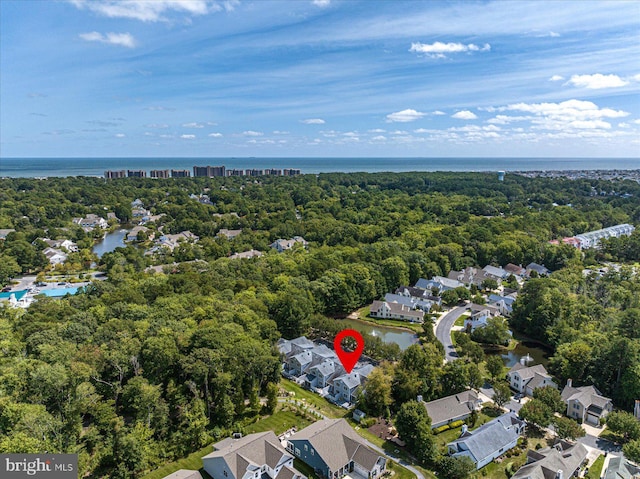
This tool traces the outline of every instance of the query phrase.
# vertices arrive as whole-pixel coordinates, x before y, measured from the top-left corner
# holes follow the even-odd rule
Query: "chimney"
[[[417,401],[419,402],[423,402],[423,397],[422,395],[418,395],[417,397]]]
[[[555,479],[563,479],[563,470],[558,470],[556,474]]]
[[[567,387],[572,387],[572,380],[570,377],[567,381]]]
[[[640,400],[636,400],[635,403],[634,413],[636,417],[636,418],[640,420]]]

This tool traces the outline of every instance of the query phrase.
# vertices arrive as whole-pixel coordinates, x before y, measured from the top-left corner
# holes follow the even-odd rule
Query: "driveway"
[[[612,453],[618,456],[624,457],[621,446],[614,443],[605,439],[594,436],[588,434],[583,437],[578,439],[578,443],[579,442],[585,445],[599,450],[603,453]]]
[[[466,310],[465,305],[460,307],[456,307],[440,319],[436,327],[436,337],[441,342],[444,347],[445,353],[445,361],[452,361],[459,358],[458,357],[451,339],[451,330],[455,322]]]

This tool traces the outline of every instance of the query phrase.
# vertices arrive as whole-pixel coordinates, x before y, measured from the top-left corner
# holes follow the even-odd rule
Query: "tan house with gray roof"
[[[204,470],[214,479],[305,479],[307,478],[294,468],[293,463],[294,457],[285,451],[275,434],[271,430],[261,433],[251,434],[240,439],[228,438],[213,445],[214,451],[202,458]]]
[[[364,441],[349,425],[344,419],[325,419],[314,423],[291,436],[288,440],[287,449],[321,476],[330,479],[339,479],[348,474],[352,479],[375,479],[381,476],[386,470],[387,459],[367,446]]]
[[[561,393],[562,400],[567,404],[567,416],[577,419],[592,425],[599,425],[602,418],[612,411],[613,407],[611,399],[603,396],[594,386],[573,387],[571,378]]]
[[[191,470],[181,469],[164,477],[163,479],[203,479],[199,471]]]

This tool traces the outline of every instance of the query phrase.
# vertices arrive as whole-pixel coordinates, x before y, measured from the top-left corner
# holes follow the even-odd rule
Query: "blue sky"
[[[1,1],[0,8],[0,156],[106,157],[113,156],[408,156],[639,157],[640,149],[640,1],[484,1],[480,2],[373,0],[257,0],[120,0]]]

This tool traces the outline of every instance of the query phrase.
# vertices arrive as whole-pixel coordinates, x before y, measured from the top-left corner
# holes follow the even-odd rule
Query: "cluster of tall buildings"
[[[193,166],[193,177],[216,177],[239,176],[248,176],[252,177],[263,176],[294,176],[302,174],[300,169],[228,169],[223,165],[219,166]],[[147,178],[147,172],[143,170],[106,170],[104,174],[106,179],[127,178]],[[149,176],[152,178],[182,178],[192,176],[189,170],[162,169],[164,170],[151,170]]]

